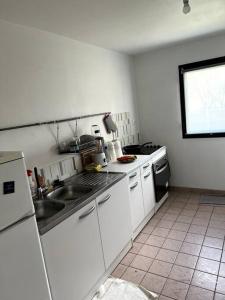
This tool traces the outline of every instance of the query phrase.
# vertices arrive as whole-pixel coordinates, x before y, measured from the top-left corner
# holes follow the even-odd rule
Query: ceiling
[[[192,10],[190,14],[186,15],[182,14],[182,0],[0,0],[0,18],[7,21],[44,30],[102,47],[133,54],[185,40],[216,33],[225,30],[225,0],[190,0]]]

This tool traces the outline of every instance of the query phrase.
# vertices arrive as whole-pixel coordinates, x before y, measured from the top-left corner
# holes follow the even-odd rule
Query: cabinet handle
[[[143,169],[145,169],[149,167],[151,165],[149,163],[147,164],[144,166],[143,165]]]
[[[148,178],[151,174],[151,172],[148,173],[148,174],[144,176],[144,179]]]
[[[111,196],[109,193],[105,198],[100,201],[99,201],[98,205],[102,205],[103,204],[109,200]]]
[[[138,186],[138,182],[136,182],[132,187],[131,185],[130,190],[132,190]]]
[[[80,214],[79,219],[82,219],[86,217],[92,213],[95,209],[95,206],[92,207],[86,211],[81,215]]]
[[[128,177],[130,178],[128,179],[131,179],[137,176],[137,172],[136,172]]]

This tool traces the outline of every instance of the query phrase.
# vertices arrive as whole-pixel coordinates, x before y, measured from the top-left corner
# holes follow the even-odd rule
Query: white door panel
[[[35,221],[35,217],[30,217],[30,218],[0,233],[0,300],[51,300],[47,279],[43,258],[40,245],[40,242]]]

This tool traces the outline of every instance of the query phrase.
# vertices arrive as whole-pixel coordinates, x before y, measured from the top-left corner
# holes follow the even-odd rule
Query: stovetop
[[[163,146],[157,145],[150,145],[152,146],[148,146],[141,148],[140,154],[145,155],[149,155],[161,148]]]
[[[128,154],[145,155],[149,155],[156,151],[162,147],[161,145],[155,145],[150,142],[142,145],[129,145],[124,147],[123,150],[123,151],[125,155]]]

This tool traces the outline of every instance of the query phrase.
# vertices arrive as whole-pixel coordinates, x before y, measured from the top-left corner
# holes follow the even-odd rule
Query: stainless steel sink
[[[38,200],[34,202],[34,203],[36,218],[39,222],[39,220],[43,220],[51,217],[60,211],[65,207],[65,204],[60,202],[56,202],[48,200]]]
[[[90,193],[92,190],[92,188],[90,187],[75,185],[67,185],[60,187],[55,190],[47,195],[47,198],[53,200],[59,200],[66,201],[77,200],[79,199],[86,194]]]

